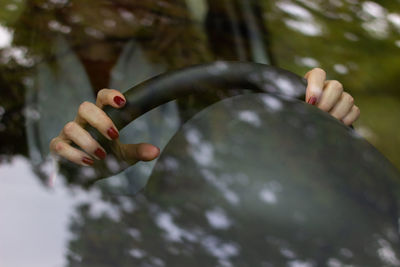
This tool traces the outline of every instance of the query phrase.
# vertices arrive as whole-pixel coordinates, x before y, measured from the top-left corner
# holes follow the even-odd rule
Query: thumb
[[[123,159],[127,162],[131,164],[133,164],[139,161],[149,161],[153,160],[158,157],[160,153],[160,149],[155,146],[151,144],[145,143],[141,143],[137,144],[120,144],[120,149]]]

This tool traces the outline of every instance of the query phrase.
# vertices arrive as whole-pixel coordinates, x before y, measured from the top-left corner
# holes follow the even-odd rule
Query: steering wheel
[[[123,129],[126,125],[141,115],[158,106],[173,100],[192,94],[200,94],[217,90],[222,90],[227,91],[242,88],[248,89],[254,92],[263,92],[280,95],[291,98],[297,98],[305,93],[306,82],[305,79],[289,71],[268,65],[248,62],[236,62],[218,61],[213,63],[198,65],[193,66],[172,72],[165,73],[150,79],[131,88],[124,93],[127,101],[126,105],[121,109],[116,110],[110,107],[105,108],[105,111],[113,121],[119,130]],[[127,115],[121,116],[121,111]]]
[[[143,82],[127,90],[124,94],[126,99],[126,103],[124,107],[118,110],[111,107],[104,108],[104,110],[114,123],[118,130],[121,130],[131,122],[152,109],[157,107],[170,101],[193,95],[216,94],[220,92],[231,94],[254,92],[262,92],[286,98],[293,99],[299,98],[305,94],[307,80],[289,71],[276,67],[263,64],[248,62],[241,62],[217,61],[212,63],[196,65],[182,69],[161,74]],[[87,129],[92,136],[108,151],[108,158],[114,157],[120,166],[120,171],[128,167],[129,164],[120,160],[114,147],[113,142],[108,140],[92,127],[88,124]],[[112,171],[103,163],[97,162],[98,167],[102,169],[103,176],[116,174]]]
[[[194,94],[199,95],[206,93],[211,93],[218,90],[227,92],[241,89],[245,89],[254,92],[263,92],[280,96],[287,98],[298,98],[305,94],[306,83],[305,79],[289,71],[280,68],[262,64],[247,62],[239,62],[217,61],[212,63],[197,65],[159,75],[143,82],[127,90],[124,94],[127,101],[124,107],[117,110],[107,106],[104,110],[114,123],[118,130],[121,130],[132,121],[154,108],[170,101]],[[107,147],[110,142],[96,131],[93,127],[88,126],[88,131],[103,145]]]

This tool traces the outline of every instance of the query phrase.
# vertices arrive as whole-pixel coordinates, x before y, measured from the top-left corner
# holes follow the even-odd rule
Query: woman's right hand
[[[95,128],[109,140],[114,140],[121,159],[131,164],[141,161],[150,161],[156,158],[160,152],[158,148],[150,144],[143,143],[137,144],[123,144],[119,142],[119,133],[112,121],[102,109],[104,106],[109,105],[115,108],[120,108],[124,106],[126,102],[125,97],[119,91],[111,89],[101,89],[97,95],[96,104],[89,102],[83,102],[80,106],[76,118],[72,121],[66,124],[58,136],[52,139],[50,143],[50,150],[51,152],[79,165],[90,166],[94,164],[94,160],[102,160],[106,158],[107,153],[103,147],[83,128],[88,124]],[[76,144],[81,150],[71,146],[71,143]]]

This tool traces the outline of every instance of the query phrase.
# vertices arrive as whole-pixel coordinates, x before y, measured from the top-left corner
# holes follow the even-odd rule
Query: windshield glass
[[[145,231],[145,226],[135,219],[130,220],[133,227],[143,233],[142,240],[151,240],[147,247],[144,241],[139,246],[147,252],[155,246],[162,248],[166,266],[346,266],[375,266],[400,264],[400,241],[396,219],[399,215],[395,192],[391,189],[399,175],[384,158],[375,153],[371,145],[354,133],[350,134],[346,129],[300,102],[287,100],[264,94],[256,94],[234,97],[215,104],[200,113],[183,126],[182,130],[171,140],[161,156],[145,189],[146,198],[140,198],[138,208],[134,212],[163,234],[157,237]],[[378,175],[375,163],[383,167]],[[181,253],[175,254],[174,249]]]
[[[400,70],[400,7],[395,1],[239,0],[144,0],[2,0],[0,4],[0,190],[0,266],[121,266],[135,264],[139,266],[195,266],[191,259],[201,265],[240,266],[270,265],[307,266],[351,264],[363,267],[367,262],[395,266],[399,264],[397,197],[396,170],[373,148],[359,138],[365,138],[382,152],[396,167],[400,168],[399,109],[398,74]],[[80,168],[54,160],[49,154],[49,143],[76,114],[83,101],[95,102],[96,95],[101,88],[115,88],[122,92],[152,77],[197,64],[208,63],[217,60],[249,61],[277,66],[301,75],[314,67],[326,69],[329,79],[341,81],[356,100],[363,115],[354,126],[357,133],[335,124],[334,120],[291,99],[268,95],[229,98],[239,93],[228,94],[219,92],[209,95],[185,97],[165,104],[143,115],[121,131],[121,141],[131,143],[147,142],[157,145],[162,151],[161,159],[149,162],[141,162],[121,172],[119,163],[111,158],[105,162],[106,168]],[[278,165],[285,154],[276,153],[277,145],[294,148],[286,165]],[[159,182],[166,172],[177,179],[177,189]],[[274,151],[256,155],[258,139]],[[348,169],[327,175],[329,163]],[[276,81],[280,90],[289,92],[287,79]],[[252,195],[245,206],[235,206],[232,202],[247,198]],[[232,234],[242,229],[253,229],[248,236]],[[268,260],[261,253],[261,246],[272,251]],[[199,217],[181,216],[199,208]],[[319,145],[309,149],[302,136]],[[253,184],[245,191],[236,190],[247,181]],[[330,239],[340,235],[349,237],[347,242]],[[298,211],[280,214],[293,204]],[[333,213],[338,206],[347,208],[339,215]],[[251,240],[258,233],[265,236],[259,242]],[[232,158],[223,155],[232,144]],[[89,186],[85,181],[107,177]],[[339,153],[328,156],[318,147],[324,149]],[[193,181],[189,178],[201,178],[203,188]],[[265,181],[258,181],[268,165]],[[324,250],[320,259],[311,253]],[[287,230],[296,236],[288,237],[282,232]],[[214,198],[197,200],[211,193]],[[286,220],[289,228],[278,228]],[[308,223],[315,228],[298,228]],[[326,232],[318,237],[314,229]],[[275,235],[265,229],[278,229]],[[256,251],[245,250],[246,243]],[[176,199],[168,194],[177,190]],[[187,193],[178,190],[188,185]],[[340,144],[342,136],[349,142]],[[324,178],[316,183],[317,174]],[[382,178],[382,184],[376,182],[376,177]],[[302,247],[307,237],[311,242]],[[311,156],[312,163],[303,160]],[[272,215],[277,221],[268,221]],[[366,227],[358,229],[363,221]],[[317,214],[325,213],[322,219]]]

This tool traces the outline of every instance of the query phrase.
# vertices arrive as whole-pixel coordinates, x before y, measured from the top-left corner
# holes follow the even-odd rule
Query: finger
[[[73,121],[68,123],[64,127],[60,137],[65,139],[70,140],[81,148],[89,154],[98,159],[104,159],[106,156],[106,152],[91,135],[78,124]]]
[[[120,136],[112,120],[108,117],[106,113],[94,104],[89,102],[85,101],[80,106],[78,110],[78,114],[75,120],[78,124],[83,125],[87,122],[93,127],[95,128],[109,140],[117,139]]]
[[[64,140],[58,137],[52,140],[50,144],[50,150],[54,153],[70,161],[83,166],[89,166],[93,165],[94,161],[93,160],[89,155],[82,151],[73,147]]]
[[[319,68],[314,68],[305,75],[305,77],[307,80],[306,99],[305,99],[307,103],[314,105],[319,102],[320,97],[321,97],[326,77],[326,75],[325,71]]]
[[[351,125],[359,118],[360,114],[360,110],[357,106],[353,105],[349,113],[343,118],[342,117],[342,122],[346,125]]]
[[[112,89],[103,89],[98,92],[96,100],[96,106],[97,106],[102,109],[105,105],[109,105],[115,108],[120,108],[124,106],[126,102],[126,100],[123,94],[116,90]]]
[[[153,160],[160,155],[160,149],[153,145],[145,143],[141,143],[139,144],[121,144],[120,147],[122,155],[125,161],[132,163],[134,163],[138,161],[149,161]]]
[[[354,100],[352,96],[346,92],[342,93],[342,94],[340,99],[329,113],[336,118],[340,120],[349,113],[349,112],[354,104]]]
[[[331,110],[340,99],[342,95],[343,91],[343,87],[341,83],[337,81],[326,81],[325,84],[324,88],[323,93],[317,106],[321,109],[327,112]]]

